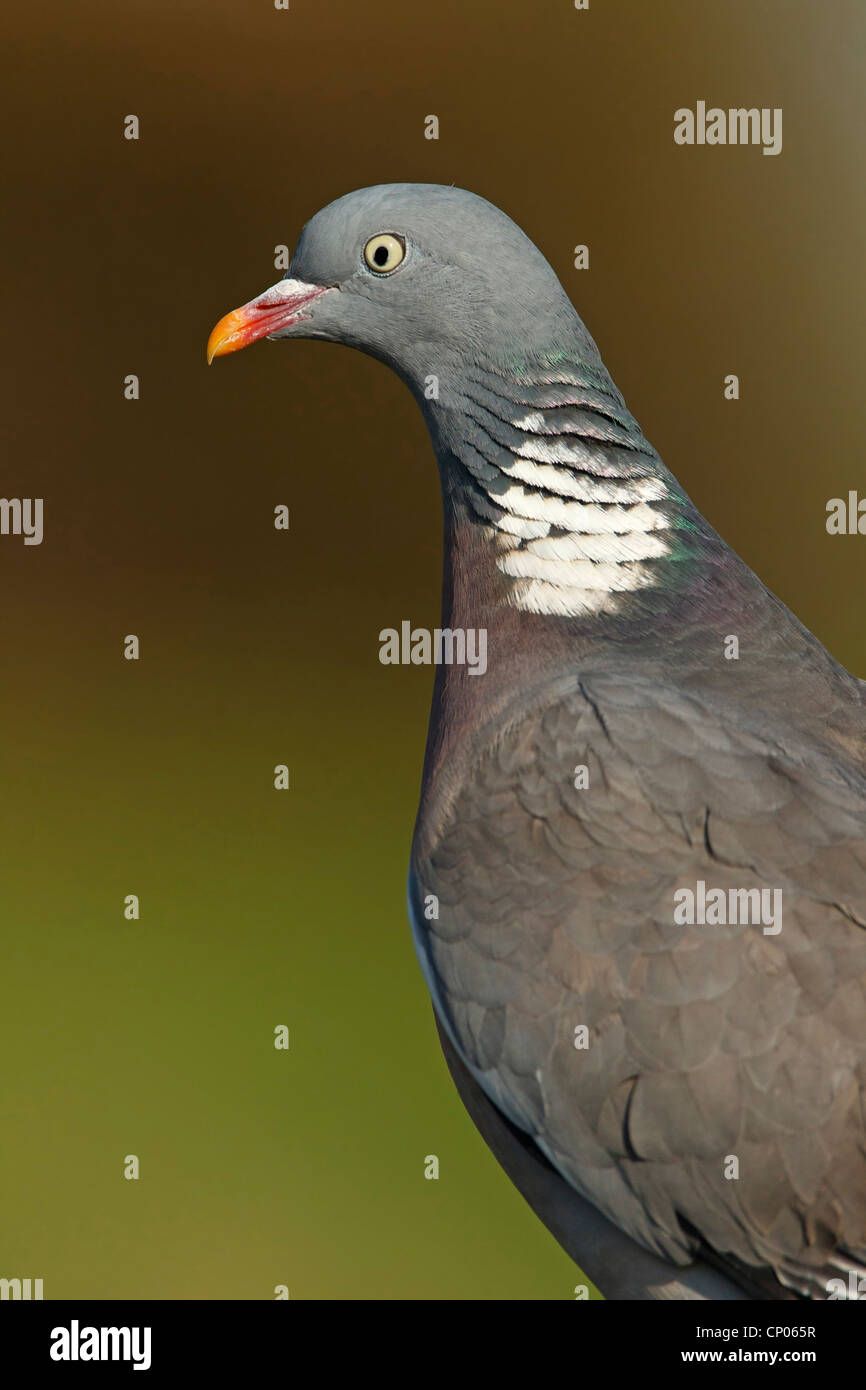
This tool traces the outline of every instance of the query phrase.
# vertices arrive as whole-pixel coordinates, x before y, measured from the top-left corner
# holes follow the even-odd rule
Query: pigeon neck
[[[471,527],[491,569],[491,592],[496,600],[520,611],[571,620],[637,614],[644,598],[659,606],[656,591],[671,588],[672,562],[686,558],[693,549],[691,538],[696,513],[641,432],[600,362],[596,366],[552,361],[514,375],[479,367],[463,368],[459,394],[441,401],[434,427],[446,449],[437,452],[448,459],[442,482],[455,529]]]

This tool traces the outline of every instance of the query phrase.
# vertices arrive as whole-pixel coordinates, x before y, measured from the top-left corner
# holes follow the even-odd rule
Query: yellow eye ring
[[[364,259],[369,269],[378,275],[386,275],[397,269],[404,259],[406,252],[405,240],[400,236],[389,233],[381,233],[370,239],[364,247]]]

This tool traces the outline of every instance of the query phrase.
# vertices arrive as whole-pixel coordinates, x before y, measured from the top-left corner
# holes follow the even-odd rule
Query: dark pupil
[[[379,266],[386,264],[389,254],[388,247],[381,245],[373,252],[373,258],[376,264]]]

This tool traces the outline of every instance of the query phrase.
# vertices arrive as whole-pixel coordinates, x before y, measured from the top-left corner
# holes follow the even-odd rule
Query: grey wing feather
[[[438,1012],[471,1075],[505,1116],[527,1134],[568,1183],[647,1249],[682,1266],[693,1258],[699,1241],[745,1266],[768,1266],[785,1285],[817,1298],[826,1296],[827,1280],[866,1252],[866,1148],[862,1102],[866,1062],[866,780],[861,769],[786,734],[771,742],[699,695],[599,674],[582,677],[570,694],[502,731],[451,796],[436,844],[413,864],[413,896],[436,895],[440,913],[417,933]],[[771,936],[759,924],[681,925],[674,920],[675,893],[700,881],[722,890],[781,889],[782,930]],[[589,771],[589,788],[575,789],[573,773],[580,764]],[[575,1046],[580,1027],[588,1029],[588,1047]]]

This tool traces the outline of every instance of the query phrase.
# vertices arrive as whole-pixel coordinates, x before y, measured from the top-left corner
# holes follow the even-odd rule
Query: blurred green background
[[[43,1277],[46,1298],[269,1298],[280,1283],[296,1298],[571,1298],[580,1275],[508,1183],[466,1116],[446,1072],[405,916],[404,888],[433,673],[378,664],[378,630],[403,620],[434,627],[439,615],[440,498],[430,446],[410,395],[380,364],[321,343],[265,344],[206,370],[203,344],[216,318],[276,280],[272,254],[323,204],[357,186],[392,180],[454,182],[491,198],[519,222],[555,265],[646,434],[718,529],[850,669],[865,677],[864,539],[826,535],[826,500],[864,486],[862,439],[862,63],[866,12],[859,0],[592,2],[400,4],[195,0],[82,0],[73,9],[52,1],[7,14],[6,163],[3,495],[45,498],[45,543],[0,537],[2,675],[1,1276]],[[784,108],[784,152],[674,146],[673,110],[696,103]],[[289,534],[272,530],[275,504],[292,508]],[[273,766],[290,765],[291,791],[272,790]],[[141,921],[123,920],[126,894],[141,895]],[[141,400],[123,400],[125,374],[141,376]],[[141,661],[122,660],[122,639],[140,636]],[[723,400],[726,373],[740,375],[741,401]],[[575,244],[590,245],[590,271],[573,270]],[[291,1028],[290,1052],[273,1050],[274,1026]],[[126,114],[140,116],[140,141],[122,139]],[[123,1180],[127,1153],[140,1156],[141,1180]],[[423,1180],[426,1154],[440,1156],[440,1181]],[[428,113],[440,116],[439,142],[422,138]]]

